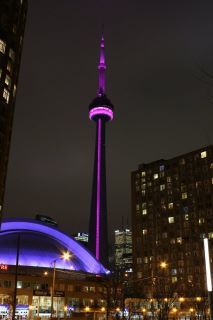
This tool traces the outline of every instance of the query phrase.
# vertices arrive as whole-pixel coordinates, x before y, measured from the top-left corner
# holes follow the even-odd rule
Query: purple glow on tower
[[[89,227],[89,242],[88,247],[95,256],[103,265],[108,266],[108,248],[107,215],[106,183],[105,139],[106,123],[113,119],[113,110],[114,108],[111,102],[106,95],[105,90],[105,73],[106,67],[104,49],[104,38],[102,34],[100,49],[100,57],[98,66],[99,74],[99,82],[97,95],[89,105],[89,119],[96,122],[96,133],[95,156],[94,162],[93,183],[91,207]]]
[[[100,58],[98,67],[99,71],[99,87],[98,94],[101,95],[105,93],[105,74],[106,66],[105,62],[104,45],[104,37],[102,33],[102,35],[100,47]]]
[[[101,156],[101,119],[98,119],[98,149],[97,151],[98,155],[97,164],[97,196],[96,221],[96,259],[99,260],[99,256],[100,240],[100,174]]]
[[[101,106],[99,107],[94,107],[94,108],[90,110],[89,115],[90,120],[92,120],[95,116],[99,115],[103,115],[108,116],[110,120],[113,120],[113,113],[112,109],[111,109],[106,106]]]

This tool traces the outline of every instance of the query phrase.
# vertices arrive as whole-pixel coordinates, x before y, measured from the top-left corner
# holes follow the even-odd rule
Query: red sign
[[[0,270],[4,270],[4,271],[8,270],[8,265],[4,264],[0,264]]]

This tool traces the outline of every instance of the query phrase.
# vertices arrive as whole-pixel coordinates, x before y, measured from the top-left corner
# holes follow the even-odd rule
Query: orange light
[[[168,265],[165,261],[163,261],[160,263],[160,267],[163,269],[166,269]]]

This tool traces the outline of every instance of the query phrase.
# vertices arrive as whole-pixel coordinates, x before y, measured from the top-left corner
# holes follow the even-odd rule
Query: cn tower
[[[93,181],[92,192],[91,207],[89,227],[89,249],[102,264],[107,267],[108,265],[108,241],[107,218],[106,182],[106,171],[105,148],[105,138],[106,122],[113,120],[113,106],[111,102],[107,97],[105,91],[105,76],[106,66],[105,61],[104,40],[103,33],[102,35],[100,45],[100,57],[98,67],[98,89],[96,98],[89,104],[89,119],[96,122],[96,134],[95,155],[94,164]]]

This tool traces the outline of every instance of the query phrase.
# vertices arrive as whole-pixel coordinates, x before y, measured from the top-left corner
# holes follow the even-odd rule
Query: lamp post
[[[18,271],[19,260],[20,246],[20,233],[18,233],[17,238],[17,246],[16,257],[15,274],[15,282],[13,298],[13,305],[12,316],[12,320],[15,320],[16,304],[17,288]]]
[[[52,319],[53,313],[53,301],[55,289],[55,285],[56,271],[56,262],[61,259],[64,260],[70,260],[71,256],[72,255],[68,252],[64,252],[61,257],[57,258],[52,261],[53,267],[53,279],[52,283],[51,298],[51,310],[50,319]]]

